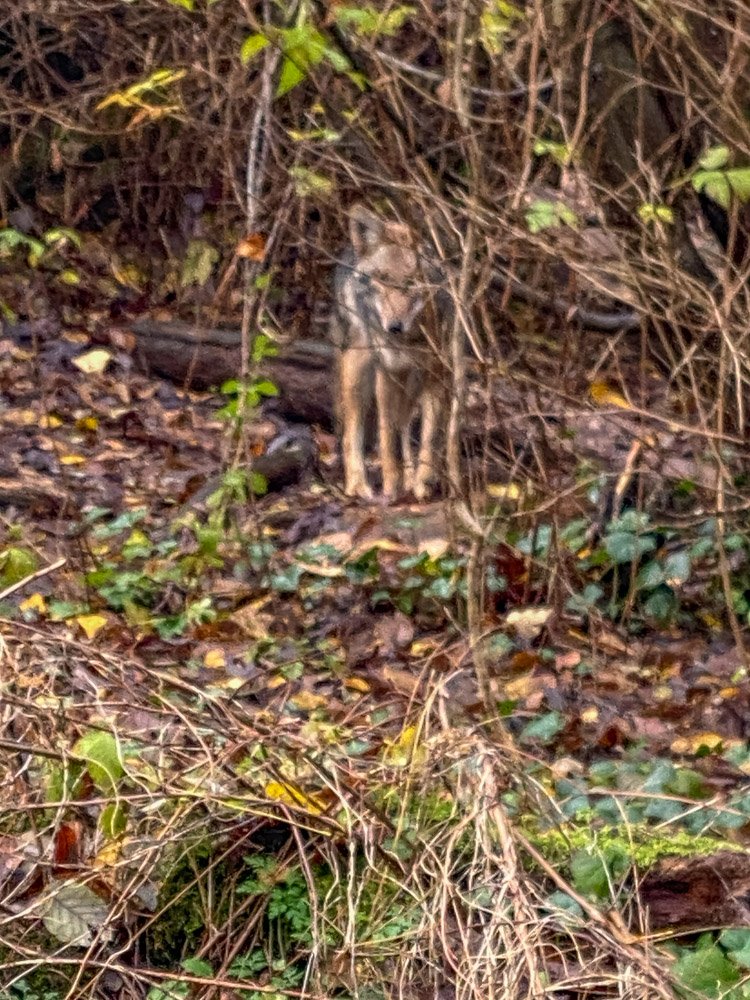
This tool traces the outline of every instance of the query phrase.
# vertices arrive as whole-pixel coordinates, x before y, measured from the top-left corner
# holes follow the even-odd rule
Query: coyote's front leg
[[[379,445],[384,497],[393,499],[398,493],[400,482],[399,469],[395,446],[395,422],[397,415],[391,375],[379,366],[376,372],[375,390],[378,422]]]
[[[364,408],[369,395],[367,383],[368,369],[371,364],[371,354],[365,350],[354,348],[341,351],[339,362],[339,409],[342,425],[342,453],[345,475],[345,491],[347,495],[371,500],[373,493],[367,481],[364,453]]]

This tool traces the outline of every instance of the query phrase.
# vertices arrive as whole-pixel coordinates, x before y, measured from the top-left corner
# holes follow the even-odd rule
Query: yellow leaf
[[[93,860],[93,864],[95,868],[110,868],[115,866],[121,859],[123,852],[123,848],[127,842],[127,838],[119,838],[106,843]]]
[[[618,392],[602,382],[595,382],[590,385],[589,392],[595,403],[599,406],[612,406],[628,410],[632,409],[631,404]]]
[[[351,690],[366,694],[370,692],[371,688],[370,684],[365,679],[358,677],[352,676],[346,678],[343,683],[345,688]]]
[[[320,814],[323,810],[320,804],[312,797],[306,795],[296,788],[288,784],[283,784],[279,782],[269,782],[265,788],[265,793],[267,797],[273,800],[283,802],[287,804],[304,808],[316,815]]]
[[[414,657],[422,657],[434,653],[438,646],[438,643],[433,639],[420,639],[413,641],[409,648],[409,654]]]
[[[711,732],[703,732],[686,737],[681,737],[674,740],[671,746],[671,750],[676,753],[698,753],[703,747],[712,750],[723,744],[724,740],[719,734]]]
[[[21,612],[32,611],[37,611],[40,615],[45,614],[47,609],[45,599],[40,593],[33,593],[19,605]]]
[[[305,690],[301,690],[289,700],[296,707],[304,711],[313,711],[314,709],[323,707],[327,704],[327,700],[324,696],[315,694]]]
[[[41,416],[39,419],[39,427],[45,429],[53,429],[61,426],[63,422],[61,418],[55,414],[47,414]]]
[[[535,686],[537,680],[530,674],[526,674],[516,678],[512,679],[505,684],[504,689],[506,697],[511,700],[524,699],[531,693]]]
[[[489,483],[486,488],[487,495],[495,499],[503,499],[518,500],[521,496],[521,491],[519,486],[515,483],[505,484]]]
[[[76,422],[76,428],[81,431],[95,431],[98,427],[98,418],[94,416],[81,417]]]
[[[207,651],[204,657],[204,665],[210,669],[220,669],[226,667],[226,659],[224,651],[218,647]]]
[[[112,356],[110,352],[102,348],[96,348],[73,359],[73,364],[85,374],[98,374],[104,371]]]
[[[78,465],[83,464],[87,461],[84,456],[73,454],[65,455],[60,457],[60,463],[63,465]]]
[[[97,634],[107,623],[107,618],[99,614],[79,615],[74,619],[84,632],[88,639],[93,639]]]
[[[670,701],[673,697],[673,693],[672,689],[669,685],[663,684],[661,685],[657,685],[652,688],[652,696],[655,701],[662,702]]]
[[[599,717],[598,707],[592,706],[585,709],[581,712],[581,718],[582,722],[589,724],[597,722]]]
[[[404,766],[410,762],[419,763],[425,760],[426,752],[423,748],[416,745],[416,741],[418,733],[417,726],[408,726],[403,729],[398,739],[386,747],[384,756],[388,763],[398,766]]]
[[[287,683],[286,679],[281,675],[275,675],[268,680],[267,687],[272,690],[279,688],[283,686]]]
[[[211,682],[206,690],[212,689],[218,691],[233,691],[238,690],[245,684],[245,680],[240,677],[226,677]]]

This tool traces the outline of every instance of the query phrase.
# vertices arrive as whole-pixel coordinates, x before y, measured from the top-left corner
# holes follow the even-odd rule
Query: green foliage
[[[215,620],[216,613],[210,598],[200,594],[200,583],[204,574],[223,566],[223,559],[217,550],[223,534],[220,527],[209,522],[206,526],[194,524],[195,550],[182,556],[173,537],[153,542],[145,532],[135,527],[145,517],[145,511],[135,510],[123,513],[109,522],[99,520],[101,512],[97,511],[92,533],[95,539],[116,542],[123,532],[133,528],[118,548],[113,544],[113,558],[102,558],[97,568],[85,575],[85,581],[113,611],[124,613],[130,623],[141,628],[152,628],[164,639],[181,634],[190,627]],[[167,611],[154,612],[157,607],[162,608],[164,595],[169,590],[172,603],[179,599],[180,605]],[[191,597],[192,591],[198,591],[198,596]]]
[[[740,168],[728,168],[721,170],[699,170],[693,175],[692,182],[693,186],[698,193],[704,193],[724,208],[729,209],[732,199],[732,195],[736,196],[740,202],[744,203],[750,200],[750,166]]]
[[[371,4],[363,4],[358,6],[344,5],[334,7],[336,23],[344,29],[353,29],[359,36],[394,36],[416,11],[416,7],[410,5],[390,6],[384,11],[379,11]]]
[[[372,592],[370,600],[373,605],[385,602],[391,603],[405,614],[412,614],[418,606],[426,602],[441,605],[450,604],[457,598],[466,598],[465,568],[466,558],[461,555],[448,554],[434,558],[424,551],[404,558],[397,562],[395,578],[388,581],[388,586],[382,586],[382,572],[377,548],[362,554],[356,561],[346,564],[347,575],[352,582],[361,584],[368,581],[379,586]]]
[[[62,986],[58,989],[50,988],[48,984],[49,975],[42,969],[35,975],[30,975],[18,980],[6,989],[0,990],[0,1000],[63,1000],[68,988]]]
[[[682,845],[677,853],[683,854],[688,843],[698,844],[698,838],[706,838],[696,850],[707,849],[712,835],[714,848],[719,837],[726,836],[728,831],[743,827],[750,816],[750,792],[742,787],[728,796],[721,809],[701,804],[709,795],[702,776],[691,768],[680,766],[663,757],[647,760],[604,761],[592,764],[589,774],[557,780],[554,791],[559,812],[573,824],[580,822],[585,824],[584,837],[590,837],[593,828],[618,828],[624,821],[636,828],[643,823],[645,831],[650,825],[669,825],[669,843]],[[639,865],[651,863],[645,853],[637,857]],[[732,762],[736,750],[725,752],[724,756]],[[613,794],[606,793],[603,789],[612,789]],[[679,841],[683,833],[686,840]]]
[[[189,242],[182,265],[180,284],[183,288],[193,285],[201,287],[205,285],[211,276],[213,269],[219,258],[219,251],[204,240],[193,239]]]
[[[567,602],[568,610],[588,615],[594,609],[616,619],[627,605],[634,613],[663,625],[676,620],[683,612],[680,599],[681,588],[693,577],[698,563],[717,556],[716,521],[709,518],[688,536],[673,528],[663,528],[652,522],[648,514],[628,509],[604,527],[598,546],[588,549],[587,537],[588,523],[581,519],[570,523],[560,533],[560,542],[578,556],[577,567],[586,577],[579,592],[572,595]],[[746,613],[740,602],[745,588],[739,587],[735,611]],[[530,552],[530,538],[518,541],[518,549]],[[535,554],[546,555],[549,547],[537,544]],[[739,536],[736,545],[750,549],[745,539]]]
[[[642,222],[646,224],[652,224],[661,223],[672,224],[674,220],[674,212],[669,205],[645,203],[638,207],[638,215]]]
[[[238,431],[245,421],[252,418],[263,399],[278,395],[278,388],[273,382],[255,373],[245,382],[235,379],[227,380],[221,387],[222,394],[229,397],[229,401],[218,411],[218,417],[235,423]],[[255,369],[266,358],[277,355],[277,349],[266,333],[260,332],[254,337],[251,350],[251,363]],[[259,490],[253,487],[254,492],[265,492],[265,488]],[[256,486],[260,486],[260,480],[256,480]]]
[[[558,142],[552,140],[542,139],[538,139],[534,141],[533,150],[534,155],[538,156],[549,155],[562,166],[567,166],[572,160],[572,152],[566,143]]]
[[[124,773],[120,752],[117,742],[111,732],[94,730],[84,733],[74,746],[74,754],[87,760],[87,769],[94,783],[103,795],[112,795],[116,793],[118,783]]]
[[[43,269],[46,273],[54,275],[62,284],[77,284],[81,281],[78,273],[70,266],[69,252],[78,250],[82,244],[81,236],[74,230],[64,226],[56,226],[46,231],[40,240],[12,227],[0,229],[0,261],[17,261],[24,257],[27,266],[33,270]]]
[[[480,17],[480,39],[485,49],[490,56],[497,56],[502,53],[507,39],[511,34],[516,23],[524,19],[525,15],[522,8],[506,0],[487,0],[484,10]]]
[[[286,28],[279,28],[269,25],[265,26],[262,34],[257,33],[248,37],[242,45],[240,55],[243,62],[249,63],[271,42],[280,49],[284,56],[276,89],[276,96],[280,97],[292,90],[308,76],[310,70],[325,62],[331,65],[336,72],[351,74],[349,61],[343,53],[331,44],[311,21],[304,20],[292,27]]]
[[[147,994],[147,1000],[177,1000],[177,998],[187,998],[194,992],[194,988],[189,982],[169,979],[161,985],[152,987]],[[215,974],[212,965],[208,962],[195,958],[185,958],[181,964],[183,969],[188,975],[205,978],[211,978]]]
[[[693,991],[701,996],[729,998],[739,1000],[746,995],[744,991],[731,989],[740,979],[741,972],[719,944],[715,943],[713,933],[701,935],[695,947],[678,947],[674,949],[678,957],[673,969],[674,974],[688,990]],[[695,995],[691,992],[689,996]]]
[[[576,230],[579,225],[579,221],[574,211],[561,201],[553,201],[538,199],[531,203],[525,213],[526,222],[530,232],[535,234],[546,229],[556,228],[562,225],[566,225]]]
[[[36,553],[29,549],[12,546],[0,550],[0,589],[6,588],[24,579],[35,572],[40,567]]]
[[[536,742],[546,745],[552,743],[557,735],[564,727],[565,721],[559,713],[553,711],[536,717],[525,726],[520,735],[521,742]]]

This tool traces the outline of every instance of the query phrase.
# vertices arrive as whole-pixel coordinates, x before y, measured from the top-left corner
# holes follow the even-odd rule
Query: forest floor
[[[400,990],[480,992],[499,976],[534,995],[553,982],[572,994],[594,981],[600,990],[667,991],[665,972],[699,995],[741,995],[750,939],[745,901],[750,869],[744,861],[750,806],[748,730],[750,687],[743,652],[722,617],[721,574],[700,569],[716,553],[706,516],[685,533],[631,509],[603,523],[594,503],[565,521],[518,515],[521,495],[513,478],[487,489],[518,529],[487,535],[479,632],[468,634],[466,570],[473,553],[445,502],[365,505],[343,497],[333,435],[313,427],[314,461],[261,496],[246,496],[256,481],[232,472],[210,486],[239,446],[230,393],[196,393],[139,371],[126,318],[93,339],[90,309],[49,340],[1,339],[0,760],[9,778],[0,794],[0,886],[4,913],[0,957],[5,997],[123,996],[298,995]],[[261,457],[289,426],[259,411],[242,429],[242,452]],[[744,612],[743,558],[731,563],[735,624]],[[477,655],[487,667],[495,718],[477,682]]]

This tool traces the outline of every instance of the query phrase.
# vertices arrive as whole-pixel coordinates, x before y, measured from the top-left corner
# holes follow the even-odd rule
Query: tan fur
[[[420,499],[427,497],[435,469],[435,439],[441,415],[441,398],[436,377],[435,358],[429,346],[428,325],[434,327],[435,311],[425,284],[421,263],[409,228],[399,223],[382,221],[362,205],[353,207],[350,218],[351,258],[337,269],[332,335],[337,347],[337,409],[341,431],[346,494],[370,499],[374,493],[367,480],[364,450],[366,419],[374,401],[377,412],[378,444],[385,497],[396,497],[403,487]],[[421,420],[419,451],[415,457],[410,432],[416,416]],[[400,443],[401,462],[397,453],[397,437]]]

